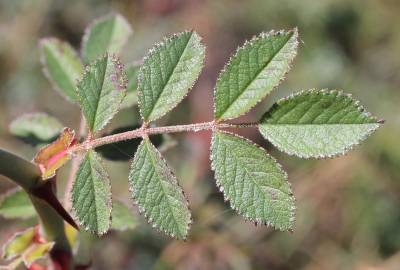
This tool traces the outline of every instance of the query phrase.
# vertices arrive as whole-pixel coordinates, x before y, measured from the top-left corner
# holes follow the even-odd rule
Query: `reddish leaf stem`
[[[238,124],[224,123],[219,123],[215,121],[211,121],[209,122],[198,123],[192,124],[171,126],[157,127],[148,127],[145,125],[138,129],[117,134],[115,134],[95,139],[90,139],[80,144],[75,145],[69,149],[69,153],[74,153],[84,151],[98,147],[102,145],[118,142],[140,137],[145,137],[149,135],[160,134],[172,133],[187,132],[197,132],[205,130],[210,130],[230,128],[253,128],[258,126],[258,123],[242,123]]]

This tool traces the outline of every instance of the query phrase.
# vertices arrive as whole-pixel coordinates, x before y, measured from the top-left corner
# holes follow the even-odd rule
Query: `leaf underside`
[[[17,188],[13,190],[4,194],[0,200],[0,215],[6,218],[10,219],[15,218],[26,219],[35,216],[35,211],[27,193],[21,188]]]
[[[126,43],[129,37],[132,33],[131,27],[124,17],[118,14],[111,14],[94,21],[94,22],[86,28],[82,43],[82,53],[85,63],[90,63],[106,53],[114,54],[119,54],[121,50]]]
[[[77,52],[66,42],[59,40],[56,38],[43,38],[40,42],[41,61],[45,75],[52,82],[54,87],[65,97],[74,103],[77,99],[76,92],[76,84],[83,70],[83,66]]]
[[[84,226],[85,230],[101,235],[105,233],[109,230],[111,217],[111,209],[112,205],[111,200],[111,189],[109,177],[97,153],[93,150],[89,150],[80,165],[76,175],[72,190],[72,206],[81,225]]]
[[[111,119],[117,112],[120,107],[120,105],[125,96],[127,80],[122,65],[116,57],[108,55],[104,55],[87,67],[82,79],[78,84],[78,99],[89,128],[92,132],[96,132],[102,129]]]
[[[284,78],[285,74],[289,71],[291,64],[297,53],[298,41],[298,34],[297,29],[290,31],[281,31],[277,32],[263,33],[245,44],[237,50],[236,54],[231,58],[218,78],[215,89],[215,118],[218,120],[226,120],[236,118],[247,112],[272,91]]]
[[[163,158],[156,148],[151,143],[148,139],[144,139],[138,149],[132,163],[129,177],[130,187],[133,197],[139,208],[140,212],[144,212],[145,216],[152,225],[170,235],[179,239],[185,239],[191,222],[191,217],[187,202],[185,198],[182,190],[178,183],[176,178],[171,171]]]
[[[324,91],[309,90],[288,97],[277,102],[263,117],[259,126],[259,130],[264,137],[283,152],[305,158],[313,157],[318,158],[330,157],[345,153],[355,145],[359,143],[380,126],[376,118],[373,117],[360,106],[350,95],[346,95],[339,91]]]
[[[200,41],[201,39],[197,33],[192,31],[176,34],[153,47],[145,58],[138,75],[139,105],[141,114],[145,121],[154,121],[161,117],[174,108],[185,97],[199,75],[202,68],[205,54],[205,49]]]
[[[42,143],[49,142],[55,138],[59,135],[63,127],[61,123],[55,118],[45,113],[34,113],[30,114],[25,114],[13,120],[10,125],[10,133],[24,140],[38,143]]]
[[[231,207],[246,218],[256,223],[261,223],[270,225],[283,230],[290,230],[294,222],[294,199],[288,182],[286,173],[282,170],[279,164],[263,149],[249,141],[236,135],[230,134],[220,131],[215,131],[213,134],[211,152],[212,168],[215,172],[217,183],[223,193],[225,198],[230,201]]]

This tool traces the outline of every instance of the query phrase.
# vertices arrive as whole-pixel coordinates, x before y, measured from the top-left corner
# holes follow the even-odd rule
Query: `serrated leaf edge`
[[[83,38],[82,36],[80,50],[81,59],[84,60],[85,57],[84,52],[85,44],[86,44],[88,40],[90,35],[90,31],[94,25],[98,24],[99,22],[104,21],[110,18],[115,16],[117,18],[121,19],[125,22],[126,22],[129,27],[129,32],[124,41],[125,44],[129,38],[129,36],[133,34],[133,30],[132,27],[126,19],[125,17],[120,14],[116,12],[111,12],[111,13],[104,15],[93,20],[87,25],[84,31]],[[90,63],[85,63],[88,64]]]
[[[120,111],[122,102],[126,96],[126,90],[128,81],[127,78],[126,74],[124,70],[124,64],[122,64],[119,58],[119,57],[114,54],[111,54],[107,53],[102,56],[98,58],[94,61],[88,65],[85,66],[84,71],[82,75],[80,80],[77,83],[76,91],[78,100],[78,103],[82,114],[85,115],[83,111],[83,109],[80,103],[82,98],[79,93],[78,89],[78,85],[82,82],[84,78],[90,71],[90,67],[91,65],[95,65],[104,58],[106,57],[111,60],[114,66],[121,74],[123,78],[123,85],[119,85],[120,89],[117,90],[122,91],[123,91],[124,95],[123,96],[119,102],[118,106],[116,106],[115,110],[110,113],[106,120],[101,127],[97,128],[99,129],[93,132],[97,133],[104,129],[119,111]],[[92,130],[89,126],[88,121],[84,121],[88,129],[92,131]]]
[[[78,217],[77,212],[75,208],[72,200],[72,196],[69,196],[70,203],[71,205],[71,209],[74,215],[75,220],[76,220],[79,225],[79,228],[83,226],[84,230],[98,236],[102,236],[106,234],[110,229],[111,228],[112,216],[112,196],[111,195],[110,197],[107,203],[108,213],[107,213],[109,217],[108,225],[106,230],[97,232],[93,230],[91,230],[89,226],[85,222],[81,222]],[[110,191],[110,194],[112,195],[112,191],[111,180],[107,171],[104,165],[104,161],[100,158],[99,154],[95,151],[93,150],[89,150],[85,155],[81,156],[79,162],[79,167],[83,161],[88,153],[89,151],[93,151],[94,155],[97,160],[103,167],[107,177],[107,185]],[[76,173],[74,177],[74,183],[72,184],[75,184],[76,178]]]
[[[278,88],[282,82],[286,79],[286,76],[290,71],[293,65],[294,60],[297,56],[299,41],[299,37],[298,28],[296,27],[289,30],[272,30],[268,32],[263,32],[257,35],[254,35],[250,40],[246,40],[243,45],[238,47],[234,53],[232,54],[222,70],[220,72],[213,91],[213,103],[214,105],[213,108],[214,109],[213,114],[214,118],[216,114],[216,89],[217,85],[221,79],[221,74],[225,72],[230,65],[232,59],[236,57],[238,53],[242,50],[247,46],[251,45],[257,40],[261,38],[266,38],[272,36],[279,35],[286,32],[293,32],[293,35],[288,40],[292,39],[295,35],[295,51],[293,59],[290,61],[288,70],[285,72],[275,87],[269,92],[260,99],[251,107],[246,111],[241,113],[235,117],[223,118],[219,117],[214,119],[218,122],[239,118],[241,116],[246,114],[258,104]]]
[[[269,142],[280,151],[290,156],[298,157],[304,159],[319,159],[317,160],[326,159],[331,159],[349,154],[349,152],[359,145],[374,132],[383,125],[383,120],[379,120],[364,108],[364,106],[360,105],[360,101],[354,98],[352,94],[348,93],[344,93],[342,90],[338,90],[334,89],[332,90],[324,89],[318,90],[314,88],[307,90],[303,90],[293,93],[286,97],[280,99],[273,104],[263,115],[259,125],[258,130],[261,135],[265,139]],[[318,92],[325,94],[329,94],[336,93],[337,96],[345,96],[349,98],[353,101],[359,112],[364,114],[368,117],[376,121],[376,123],[365,123],[368,124],[376,124],[377,126],[373,129],[366,133],[355,143],[344,148],[342,152],[339,152],[328,155],[324,155],[312,156],[297,154],[292,151],[288,151],[284,150],[279,146],[272,142],[269,138],[265,137],[260,130],[260,127],[267,113],[271,112],[273,110],[282,103],[292,98],[306,94],[312,94]]]
[[[152,144],[150,140],[149,141],[149,142],[151,146],[155,151],[160,159],[164,162],[168,168],[170,172],[175,179],[177,184],[180,188],[183,196],[185,204],[188,210],[189,216],[189,221],[186,226],[186,233],[182,239],[171,233],[167,232],[167,231],[160,228],[149,218],[145,211],[139,204],[136,197],[135,196],[133,188],[134,185],[132,184],[129,185],[129,190],[131,194],[131,197],[135,205],[137,206],[139,213],[145,217],[148,224],[152,226],[152,228],[159,232],[163,233],[175,239],[180,240],[186,240],[190,229],[193,222],[193,218],[191,214],[189,202],[182,187],[179,184],[178,180],[173,171],[169,166],[165,159],[155,146]],[[135,156],[131,162],[130,170],[132,170],[133,163],[136,161],[136,154]],[[146,139],[142,139],[141,145],[144,144]],[[130,177],[130,173],[129,175],[129,182],[132,183],[132,179]],[[138,149],[141,146],[139,145]]]
[[[50,83],[51,87],[56,90],[56,92],[66,100],[74,104],[78,104],[78,101],[73,99],[65,94],[63,90],[60,89],[56,83],[51,77],[49,70],[47,69],[46,62],[43,51],[44,49],[44,42],[50,40],[54,40],[60,43],[64,43],[68,44],[71,48],[73,50],[71,50],[74,55],[80,62],[83,70],[84,68],[81,58],[79,56],[77,51],[73,48],[71,44],[66,41],[64,41],[55,37],[46,37],[40,39],[38,45],[40,49],[40,62],[42,67],[42,71],[45,76]],[[76,92],[76,87],[79,81],[75,81],[75,90]]]
[[[214,172],[214,176],[218,188],[224,197],[224,202],[229,201],[230,207],[242,216],[245,220],[250,222],[257,226],[258,224],[262,224],[268,227],[270,227],[276,230],[285,231],[293,231],[295,227],[296,218],[295,214],[296,208],[296,200],[293,193],[292,189],[291,184],[288,180],[288,173],[284,170],[282,166],[273,156],[269,155],[265,149],[256,143],[246,138],[235,133],[223,130],[217,129],[213,131],[210,147],[210,152],[211,168]],[[250,217],[245,213],[241,212],[232,202],[228,196],[225,193],[220,182],[217,178],[215,172],[216,169],[212,153],[212,149],[215,142],[215,133],[218,132],[234,136],[243,140],[255,146],[261,150],[276,164],[278,168],[284,175],[284,180],[288,183],[290,193],[288,194],[292,202],[293,206],[290,210],[290,224],[288,228],[281,228],[274,225],[270,222],[264,222],[260,220],[255,220]]]
[[[149,50],[143,59],[142,64],[139,70],[138,75],[138,85],[137,89],[138,95],[138,105],[141,117],[143,121],[149,122],[153,122],[163,117],[170,112],[180,104],[187,96],[193,88],[195,84],[196,84],[203,69],[205,64],[205,54],[206,46],[201,42],[202,38],[196,31],[192,30],[186,30],[179,33],[175,33],[169,36],[163,38],[163,40],[158,42],[151,48]],[[140,96],[142,96],[143,92],[140,88],[143,79],[141,75],[142,74],[141,70],[145,61],[157,51],[157,49],[176,38],[190,32],[192,33],[185,47],[184,51],[181,55],[180,58],[187,49],[187,45],[195,34],[199,39],[199,45],[201,46],[196,46],[196,49],[199,48],[203,50],[203,59],[201,65],[199,74],[192,84],[187,90],[185,94],[181,97],[171,109],[162,115],[155,118],[145,120],[142,110],[142,105],[140,101]],[[153,107],[152,112],[156,106],[158,99]],[[152,111],[149,116],[149,118],[151,117]],[[175,65],[174,71],[176,67]]]

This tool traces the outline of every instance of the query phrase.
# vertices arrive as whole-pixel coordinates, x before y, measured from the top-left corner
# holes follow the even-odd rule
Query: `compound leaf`
[[[29,218],[35,216],[35,211],[27,193],[20,188],[16,188],[4,194],[0,200],[0,215],[8,219],[18,218],[23,219]]]
[[[124,17],[119,14],[111,14],[96,20],[86,28],[84,36],[82,40],[82,53],[85,63],[90,63],[106,53],[114,54],[119,54],[121,50],[126,43],[129,37],[132,33],[131,27]]]
[[[305,158],[321,158],[334,156],[339,154],[343,154],[364,139],[381,125],[380,123],[360,106],[350,95],[346,95],[339,91],[323,91],[309,90],[288,97],[280,100],[263,116],[259,129],[262,135],[274,145],[285,153]]]
[[[89,150],[86,154],[80,165],[76,175],[72,190],[72,207],[81,225],[83,225],[86,230],[101,236],[108,231],[110,226],[112,202],[111,201],[111,189],[109,177],[98,154],[94,150]]]
[[[140,212],[143,212],[148,220],[153,226],[158,228],[168,234],[179,239],[186,238],[191,221],[191,217],[187,202],[185,198],[182,190],[178,183],[176,178],[171,171],[163,158],[156,148],[151,143],[148,139],[144,139],[139,147],[132,163],[129,178],[131,191],[134,199],[138,205]]]
[[[34,145],[50,142],[58,136],[63,128],[63,125],[55,118],[45,113],[33,113],[31,114],[25,114],[13,120],[10,125],[9,129],[11,133],[26,142],[31,143]]]
[[[224,120],[236,118],[247,112],[272,91],[283,80],[285,75],[289,70],[292,62],[297,53],[298,41],[298,34],[297,29],[290,31],[281,31],[277,32],[263,33],[244,44],[244,46],[239,48],[236,53],[230,60],[221,73],[216,84],[215,91],[215,118],[218,120]]]
[[[153,47],[145,58],[138,75],[139,105],[141,114],[145,121],[154,121],[161,117],[174,108],[185,97],[199,75],[202,68],[205,54],[205,47],[202,45],[200,36],[192,30],[174,35]]]
[[[246,218],[257,223],[264,223],[278,228],[282,230],[289,230],[293,227],[295,205],[290,186],[287,180],[287,176],[278,163],[261,148],[249,141],[238,136],[219,131],[214,131],[212,141],[211,153],[212,165],[218,185],[223,193],[225,198],[230,201],[231,207]]]
[[[87,124],[92,132],[96,132],[102,129],[112,118],[117,112],[123,99],[125,98],[127,80],[122,65],[118,59],[112,56],[106,54],[87,67],[82,79],[78,84],[78,99],[84,115],[86,119]]]
[[[61,41],[56,38],[45,38],[40,40],[40,45],[41,61],[44,73],[53,85],[55,89],[59,91],[64,97],[73,102],[77,101],[76,90],[76,83],[83,71],[83,67],[79,57],[75,50],[66,42]]]
[[[123,203],[118,201],[114,201],[113,203],[112,216],[112,222],[111,229],[122,231],[135,228],[137,224],[137,222],[134,216],[128,206]]]

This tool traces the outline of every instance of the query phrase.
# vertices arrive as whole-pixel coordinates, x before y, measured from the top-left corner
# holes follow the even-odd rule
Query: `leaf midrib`
[[[101,79],[101,89],[99,92],[98,98],[96,104],[95,111],[94,120],[92,128],[92,130],[96,127],[97,127],[98,118],[97,116],[98,110],[102,95],[104,88],[105,79],[109,66],[109,55],[107,55],[106,58],[106,65],[104,73]],[[97,128],[96,129],[97,131]]]
[[[169,84],[171,78],[180,62],[181,62],[182,57],[185,53],[188,47],[188,45],[193,35],[193,30],[192,32],[191,30],[190,35],[185,45],[185,47],[178,60],[175,65],[170,74],[168,74],[167,81],[163,86],[162,90],[161,90],[156,98],[156,101],[155,101],[153,106],[148,114],[147,119],[147,120],[151,117],[154,110],[157,106],[164,91],[166,86]]]
[[[238,156],[240,155],[234,151],[235,148],[232,148],[233,150],[229,150],[235,155],[232,155],[232,158],[237,161],[236,162],[237,164],[241,164],[242,166],[240,167],[244,168],[244,169],[246,173],[252,181],[254,185],[258,188],[259,192],[263,195],[265,201],[263,202],[270,200],[270,198],[267,198],[266,194],[263,191],[260,184],[255,180],[253,174],[245,167],[247,166],[243,166],[242,162],[240,162],[240,159],[236,158],[236,154]],[[289,195],[288,193],[271,186],[268,187],[284,194],[290,197],[290,193]],[[228,149],[226,142],[225,144],[225,152],[227,148]],[[292,213],[293,212],[289,211],[290,215],[292,215]],[[221,134],[216,135],[219,136],[221,136]]]
[[[171,203],[168,195],[161,180],[159,171],[157,170],[157,166],[155,165],[160,164],[154,158],[152,149],[149,149],[153,147],[150,141],[146,141],[145,144],[146,144],[147,152],[149,153],[152,164],[154,168],[154,170],[157,174],[157,178],[161,187],[163,194],[165,198],[169,203],[168,204],[168,208],[173,218],[176,228],[177,228],[180,235],[179,236],[181,237],[185,234],[180,231],[180,227],[175,216],[174,212],[171,207]],[[162,159],[161,162],[163,162]]]
[[[238,99],[245,93],[247,89],[254,81],[264,70],[275,58],[288,43],[289,41],[293,36],[294,32],[290,32],[290,35],[284,44],[278,50],[270,60],[264,65],[260,69],[250,81],[249,79],[249,81],[240,93],[235,98],[231,103],[222,113],[217,119],[219,120],[223,118],[225,114]]]

